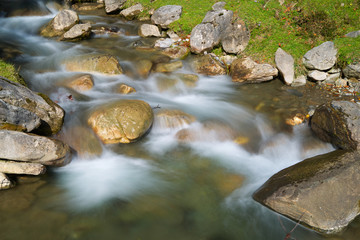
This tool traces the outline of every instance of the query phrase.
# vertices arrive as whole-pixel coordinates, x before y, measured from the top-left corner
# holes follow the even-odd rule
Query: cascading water
[[[141,40],[136,34],[137,24],[127,23],[114,18],[98,16],[80,16],[84,20],[89,20],[96,25],[109,25],[129,34],[120,34],[115,37],[104,34],[97,35],[93,38],[79,43],[60,42],[38,36],[39,28],[54,17],[54,12],[49,15],[41,16],[0,18],[0,49],[16,49],[21,52],[12,60],[21,67],[21,73],[33,90],[45,93],[65,109],[67,114],[62,132],[66,140],[66,134],[71,132],[74,126],[84,125],[88,112],[96,106],[119,99],[140,99],[149,103],[156,113],[158,105],[162,109],[177,109],[195,116],[198,121],[180,124],[177,128],[163,128],[160,123],[155,123],[149,134],[138,142],[127,145],[102,145],[103,152],[95,158],[74,157],[73,162],[67,166],[52,171],[38,181],[17,186],[5,199],[16,207],[11,209],[0,207],[0,239],[208,239],[282,239],[285,235],[276,214],[254,202],[251,197],[252,193],[274,173],[307,157],[330,151],[332,147],[315,140],[306,125],[296,126],[292,133],[276,132],[266,115],[253,111],[244,100],[253,95],[251,90],[243,91],[241,87],[236,87],[228,76],[201,77],[193,88],[179,81],[165,88],[159,80],[164,77],[176,80],[177,74],[152,73],[147,79],[136,78],[136,74],[109,76],[93,73],[94,85],[92,90],[77,94],[61,85],[61,81],[77,74],[66,71],[62,64],[64,60],[86,53],[110,53],[118,58],[122,66],[126,66],[130,72],[136,70],[136,60],[150,57],[132,47],[134,42]],[[229,127],[245,140],[243,145],[221,138],[216,131],[205,130],[208,123]],[[320,236],[300,225],[292,235],[298,239],[324,239]],[[188,128],[197,135],[195,141],[177,141],[177,131]],[[120,83],[127,83],[136,89],[136,93],[123,95],[113,92],[113,88]],[[194,73],[184,59],[184,67],[175,73]],[[271,83],[257,87],[264,88],[264,94],[272,94]],[[289,232],[295,223],[283,219]],[[21,197],[26,197],[29,202],[24,201]],[[309,149],[309,142],[313,143]]]

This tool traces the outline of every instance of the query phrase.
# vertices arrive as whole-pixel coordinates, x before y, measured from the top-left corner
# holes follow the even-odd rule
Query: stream
[[[140,77],[137,70],[137,63],[143,59],[152,59],[158,53],[140,50],[135,45],[151,46],[155,39],[143,39],[137,35],[138,23],[103,14],[79,14],[82,22],[91,22],[93,28],[102,26],[118,30],[116,34],[106,32],[94,35],[91,39],[73,43],[44,38],[39,35],[39,29],[56,15],[57,11],[49,1],[35,1],[40,8],[50,8],[51,14],[41,16],[0,17],[0,54],[11,54],[10,60],[20,67],[22,75],[30,89],[46,94],[67,112],[62,131],[56,136],[66,142],[83,141],[74,133],[79,127],[91,132],[86,123],[89,111],[102,104],[121,99],[142,99],[151,105],[155,113],[161,109],[177,109],[197,117],[197,122],[184,126],[200,135],[205,123],[214,122],[228,126],[248,141],[244,145],[229,141],[221,141],[215,137],[207,136],[198,141],[180,142],[176,139],[176,132],[180,129],[163,129],[160,123],[155,123],[149,134],[136,143],[103,145],[100,156],[86,158],[74,155],[71,163],[65,167],[49,169],[45,175],[40,177],[20,177],[18,185],[13,189],[0,192],[0,240],[22,239],[33,240],[136,239],[157,240],[167,239],[180,240],[202,239],[211,240],[255,239],[280,240],[297,224],[260,205],[252,199],[252,193],[275,173],[306,158],[334,150],[332,146],[321,142],[313,137],[306,123],[296,126],[291,130],[282,120],[284,113],[295,111],[302,105],[300,97],[282,89],[283,83],[277,79],[267,83],[255,85],[241,85],[233,83],[229,76],[201,76],[193,87],[179,81],[172,85],[162,79],[177,79],[177,73],[195,74],[189,63],[190,57],[183,61],[183,67],[172,74],[152,73],[145,79]],[[117,57],[127,74],[112,76],[93,73],[94,87],[89,91],[77,93],[61,85],[62,81],[79,73],[65,71],[63,61],[86,53],[107,53]],[[360,232],[360,221],[356,219],[342,235],[326,237],[300,225],[290,235],[297,239],[358,239]],[[124,95],[113,91],[121,82],[136,88],[136,93]],[[286,99],[286,103],[274,101],[274,97]],[[271,107],[257,111],[262,105]]]

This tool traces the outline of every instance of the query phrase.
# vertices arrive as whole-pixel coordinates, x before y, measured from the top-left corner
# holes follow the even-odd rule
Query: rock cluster
[[[34,92],[27,88],[4,78],[0,76],[0,160],[0,189],[6,189],[15,185],[9,180],[5,174],[21,174],[36,175],[43,174],[46,170],[44,165],[51,166],[62,166],[66,164],[70,161],[70,147],[58,140],[43,136],[35,135],[34,133],[50,136],[58,132],[63,124],[64,112],[57,104],[53,102],[45,95]]]

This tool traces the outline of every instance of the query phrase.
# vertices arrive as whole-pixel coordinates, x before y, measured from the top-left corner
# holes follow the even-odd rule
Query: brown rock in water
[[[158,63],[155,68],[154,71],[157,72],[166,73],[175,71],[183,67],[182,61],[174,61],[176,62],[164,63]]]
[[[162,55],[163,54],[173,59],[184,59],[189,55],[190,51],[191,50],[187,47],[183,46],[176,46],[168,48],[167,48],[162,51]]]
[[[135,88],[134,88],[130,86],[125,84],[121,84],[121,86],[120,84],[116,91],[117,92],[121,94],[128,94],[136,92]]]
[[[253,198],[260,203],[277,212],[321,232],[328,233],[336,233],[342,230],[360,213],[359,209],[360,189],[358,186],[360,179],[360,156],[359,152],[349,152],[338,150],[337,151],[307,159],[281,171],[272,176],[269,180],[254,193]]]
[[[123,71],[116,57],[109,55],[97,55],[91,54],[93,55],[85,55],[66,60],[63,63],[67,71],[80,72],[95,72],[109,75],[113,75],[122,74]]]
[[[141,59],[143,60],[136,61],[136,70],[141,77],[143,78],[147,78],[149,75],[153,65],[152,61],[145,59]]]
[[[195,87],[197,82],[198,82],[199,78],[199,76],[194,74],[189,74],[180,73],[176,74],[177,78],[178,76],[182,82],[188,87]]]
[[[7,174],[5,174],[1,172],[0,173],[0,190],[3,190],[8,189],[14,187],[14,185],[6,175]]]
[[[197,57],[193,60],[192,65],[194,71],[200,74],[209,75],[224,75],[227,73],[226,66],[225,66],[219,61],[213,57],[209,54],[203,56]]]
[[[70,88],[77,91],[87,91],[92,89],[94,85],[94,81],[93,80],[92,75],[88,74],[83,74],[85,75],[78,75],[66,80],[65,81],[65,85]]]
[[[333,102],[319,106],[315,111],[312,117],[310,122],[311,128],[316,135],[323,141],[330,142],[336,146],[346,150],[359,149],[360,145],[360,106],[356,103],[345,101],[331,101]]]
[[[120,100],[112,103],[103,105],[99,107],[91,113],[88,119],[88,123],[92,128],[96,134],[105,144],[118,143],[129,143],[137,140],[148,132],[153,122],[153,112],[148,103],[140,100]]]
[[[76,24],[79,23],[79,17],[75,11],[69,10],[62,10],[46,25],[41,29],[40,34],[45,37],[53,37],[60,36]]]
[[[195,117],[180,110],[179,110],[160,109],[162,110],[157,111],[155,115],[154,124],[154,129],[174,129],[181,128],[191,123],[196,121]]]
[[[271,80],[278,75],[278,70],[270,65],[268,64],[258,64],[249,58],[245,58],[243,59],[237,59],[232,62],[230,69],[230,74],[234,82],[254,83],[258,83]]]
[[[9,174],[17,174],[36,175],[40,175],[45,173],[47,168],[43,165],[39,163],[23,162],[10,161],[6,161],[0,160],[0,172],[6,173]]]

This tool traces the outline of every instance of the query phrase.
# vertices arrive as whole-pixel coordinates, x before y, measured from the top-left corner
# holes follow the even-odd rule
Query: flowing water
[[[60,42],[38,36],[39,28],[52,19],[57,12],[48,1],[34,1],[39,8],[49,8],[52,13],[42,16],[29,16],[0,18],[0,47],[2,55],[10,54],[12,61],[21,67],[21,73],[31,89],[47,94],[67,111],[64,126],[58,137],[69,143],[83,142],[90,131],[85,124],[88,111],[99,105],[119,99],[140,99],[150,103],[156,113],[160,109],[178,109],[196,117],[197,121],[189,125],[185,124],[176,129],[165,129],[157,121],[148,135],[136,143],[128,144],[102,145],[102,153],[96,157],[74,156],[70,165],[56,169],[50,169],[44,177],[20,178],[17,188],[0,192],[0,239],[179,239],[283,239],[295,224],[260,205],[251,198],[252,193],[273,174],[308,157],[331,151],[332,147],[315,139],[305,124],[297,126],[291,131],[287,131],[284,123],[277,121],[284,112],[291,112],[298,107],[299,97],[286,91],[280,91],[282,84],[279,80],[264,84],[243,86],[234,84],[228,76],[205,77],[201,75],[195,86],[189,86],[178,80],[175,84],[163,83],[164,78],[177,79],[176,73],[194,73],[189,66],[188,61],[184,59],[184,67],[171,75],[152,73],[145,79],[138,76],[137,67],[139,60],[152,58],[158,54],[153,52],[141,51],[133,46],[152,44],[152,39],[141,39],[137,34],[138,23],[124,21],[118,18],[101,15],[80,15],[81,20],[90,22],[97,27],[105,26],[116,30],[118,34],[106,33],[98,34],[89,40],[78,43]],[[80,94],[61,86],[62,81],[77,74],[64,70],[63,61],[85,53],[109,53],[117,57],[128,74],[112,76],[93,74],[95,84],[92,90]],[[179,142],[176,138],[176,132],[185,127],[201,135],[207,122],[214,122],[231,129],[247,141],[242,145],[231,141],[221,140],[209,134],[197,141]],[[325,239],[325,237],[299,225],[291,235],[297,239]],[[274,106],[261,112],[255,110],[282,94],[288,100],[284,109],[278,109]],[[331,239],[356,239],[359,232],[359,220],[356,220],[342,236],[335,236]],[[122,82],[133,86],[138,92],[126,95],[116,93],[112,90]],[[83,135],[73,132],[82,127],[87,132]],[[286,230],[282,229],[281,222],[285,225]]]

